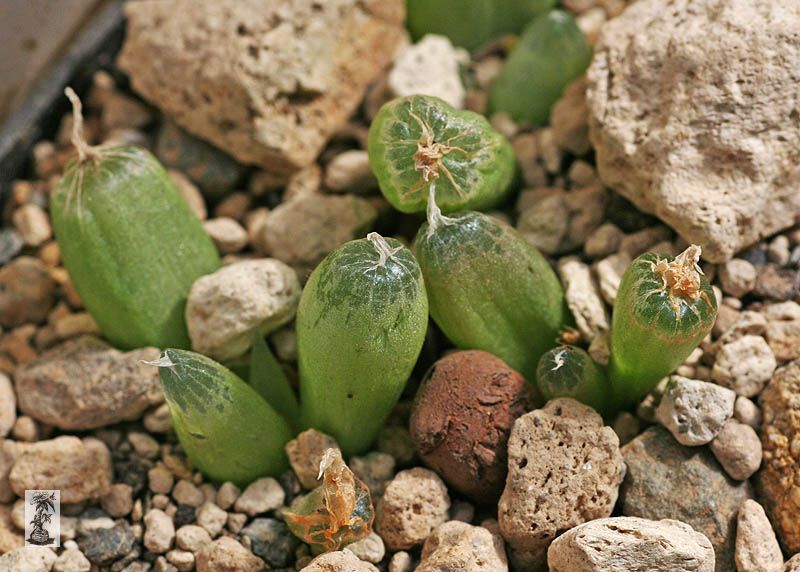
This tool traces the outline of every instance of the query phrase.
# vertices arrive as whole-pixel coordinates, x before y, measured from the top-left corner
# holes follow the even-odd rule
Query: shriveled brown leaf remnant
[[[293,504],[284,514],[284,518],[292,533],[305,542],[311,545],[314,552],[319,553],[337,550],[346,545],[366,537],[370,534],[374,517],[374,510],[369,491],[365,483],[356,477],[344,462],[339,449],[328,449],[320,464],[320,473],[324,483]]]

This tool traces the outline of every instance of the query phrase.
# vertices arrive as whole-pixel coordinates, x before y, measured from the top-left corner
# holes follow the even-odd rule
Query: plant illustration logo
[[[25,545],[47,546],[60,547],[60,490],[25,490]]]

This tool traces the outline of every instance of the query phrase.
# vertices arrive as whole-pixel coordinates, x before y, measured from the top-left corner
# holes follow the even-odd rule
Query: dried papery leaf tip
[[[145,364],[161,368],[162,367],[166,367],[168,368],[173,367],[176,365],[169,357],[165,351],[160,358],[156,360],[140,360]]]
[[[653,271],[660,276],[663,282],[663,289],[667,290],[671,299],[675,300],[680,298],[692,300],[698,300],[702,294],[700,277],[703,273],[698,263],[701,255],[701,247],[697,245],[690,245],[685,251],[680,254],[671,262],[661,258],[653,266]]]
[[[427,219],[429,227],[427,233],[427,237],[430,238],[441,225],[446,225],[454,223],[454,219],[444,216],[437,204],[435,198],[435,183],[432,183],[429,188],[429,192],[427,208]]]
[[[373,266],[373,268],[384,267],[388,259],[392,258],[396,253],[402,249],[402,246],[391,248],[386,239],[376,232],[370,232],[367,236],[367,238],[372,244],[379,255],[379,260],[377,264]]]
[[[72,130],[71,141],[78,153],[80,164],[97,156],[97,149],[86,142],[83,135],[83,123],[82,104],[80,99],[71,87],[66,87],[64,93],[71,102],[73,111],[73,126]]]
[[[338,460],[342,460],[340,451],[334,448],[330,448],[325,451],[320,462],[318,475],[317,480],[321,479],[326,471],[330,467]]]

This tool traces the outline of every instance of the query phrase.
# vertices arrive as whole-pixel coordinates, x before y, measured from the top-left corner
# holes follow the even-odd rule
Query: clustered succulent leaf
[[[152,363],[158,367],[166,401],[170,410],[174,428],[182,446],[193,465],[214,481],[230,481],[245,486],[256,479],[267,475],[277,476],[289,467],[283,446],[294,436],[291,427],[253,388],[229,370],[211,359],[191,351],[167,349],[160,360]]]
[[[425,211],[430,187],[436,185],[438,205],[445,212],[467,209],[485,209],[496,205],[504,199],[512,187],[516,168],[513,150],[509,141],[492,127],[484,116],[470,111],[459,111],[441,99],[432,96],[415,95],[392,100],[382,106],[372,123],[369,134],[368,151],[370,164],[385,197],[397,210],[408,213]]]
[[[692,245],[676,257],[657,253],[646,253],[636,258],[623,275],[618,291],[612,319],[609,363],[606,373],[582,349],[571,347],[554,349],[543,356],[538,368],[537,381],[540,391],[548,397],[573,397],[593,406],[601,412],[612,413],[631,406],[655,388],[658,382],[678,367],[709,333],[716,319],[717,307],[716,298],[699,265],[701,251],[700,246]]]
[[[197,278],[218,269],[220,262],[215,246],[158,161],[146,150],[133,146],[109,146],[91,147],[82,138],[82,116],[78,97],[68,88],[74,107],[73,143],[78,150],[78,157],[70,163],[51,197],[50,209],[62,259],[80,299],[110,341],[120,348],[129,349],[147,346],[189,348],[190,343],[184,318],[184,310],[191,285]]]
[[[407,0],[407,25],[415,41],[427,34],[435,34],[447,36],[454,45],[460,46],[472,51],[505,34],[516,34],[536,16],[551,8],[555,4],[555,0]]]
[[[507,112],[515,121],[541,125],[547,123],[552,107],[561,96],[567,85],[585,72],[591,60],[592,51],[583,34],[570,14],[559,10],[554,10],[533,20],[522,34],[517,45],[509,55],[498,77],[491,86],[489,104],[490,112]]]
[[[512,228],[487,215],[473,211],[461,212],[452,217],[442,216],[432,190],[428,211],[428,222],[422,225],[415,239],[415,252],[427,284],[431,316],[449,339],[459,348],[484,350],[499,357],[531,381],[534,377],[539,357],[555,344],[568,315],[562,287],[556,275],[544,257]]]
[[[417,360],[426,334],[428,319],[428,301],[421,271],[411,251],[395,239],[385,239],[376,233],[370,233],[367,238],[349,242],[331,253],[313,272],[301,296],[296,322],[302,415],[305,424],[334,436],[346,455],[362,453],[373,443],[386,418],[399,398]]]

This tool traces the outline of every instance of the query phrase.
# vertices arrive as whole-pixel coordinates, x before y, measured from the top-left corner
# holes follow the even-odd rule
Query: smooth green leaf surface
[[[262,398],[278,412],[290,425],[294,426],[298,423],[300,414],[298,402],[289,380],[280,364],[274,356],[263,336],[256,331],[252,345],[249,377],[250,385],[260,394]]]
[[[583,34],[569,14],[562,11],[554,10],[535,19],[524,31],[517,45],[507,58],[502,70],[490,89],[489,107],[491,112],[507,112],[515,121],[541,125],[548,123],[552,107],[561,96],[568,84],[583,74],[591,61],[592,51]]]
[[[189,290],[196,279],[217,269],[220,263],[216,248],[198,220],[156,159],[146,150],[132,146],[101,148],[98,157],[83,163],[72,161],[51,197],[51,215],[62,258],[81,301],[110,341],[119,348],[130,349],[147,346],[189,348],[190,344],[184,317],[185,305]]]
[[[215,482],[231,481],[242,487],[263,476],[277,476],[290,467],[283,448],[294,434],[286,421],[250,386],[226,368],[207,357],[190,351],[167,349],[160,360],[153,364],[159,366],[160,378],[175,430],[182,446],[192,464]]]

